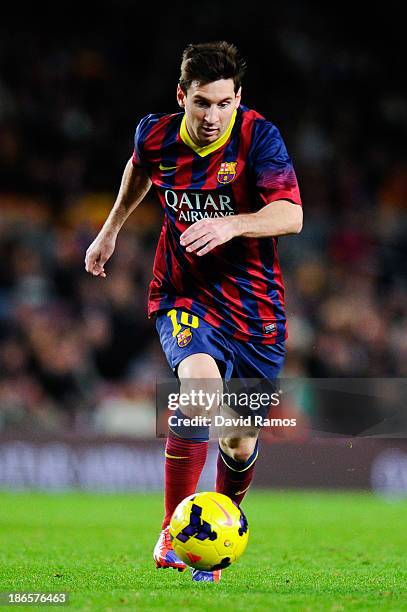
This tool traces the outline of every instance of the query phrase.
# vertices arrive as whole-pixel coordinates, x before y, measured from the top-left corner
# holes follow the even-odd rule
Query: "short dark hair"
[[[246,68],[246,63],[241,57],[235,45],[224,41],[211,42],[196,44],[189,44],[185,49],[182,56],[181,73],[179,83],[185,94],[193,81],[196,80],[202,84],[206,84],[221,79],[233,78],[235,94],[238,91]]]

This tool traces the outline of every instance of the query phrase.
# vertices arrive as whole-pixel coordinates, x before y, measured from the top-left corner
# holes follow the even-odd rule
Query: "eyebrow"
[[[195,100],[198,100],[203,101],[209,103],[211,103],[212,102],[208,99],[199,94],[196,94],[194,97]],[[227,97],[223,99],[216,103],[219,104],[233,99],[232,96],[227,96]]]

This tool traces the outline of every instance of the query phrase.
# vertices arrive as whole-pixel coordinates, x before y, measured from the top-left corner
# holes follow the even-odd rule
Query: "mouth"
[[[213,136],[218,134],[220,128],[202,126],[201,130],[203,134],[207,137]]]

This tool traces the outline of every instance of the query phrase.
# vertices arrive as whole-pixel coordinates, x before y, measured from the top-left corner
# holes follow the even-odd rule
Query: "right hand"
[[[86,251],[85,262],[85,268],[87,272],[95,276],[100,276],[104,278],[107,276],[104,267],[105,264],[114,252],[115,244],[115,238],[105,236],[104,234],[99,234]]]

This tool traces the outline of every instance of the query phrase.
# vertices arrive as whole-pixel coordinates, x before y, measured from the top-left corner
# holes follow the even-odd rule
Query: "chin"
[[[198,133],[201,142],[205,144],[209,144],[215,141],[219,138],[221,134],[221,130],[217,130],[215,133],[210,135],[206,134],[201,130],[199,130]]]
[[[219,135],[218,133],[211,136],[203,136],[201,140],[204,146],[212,143],[216,141],[219,137]]]

